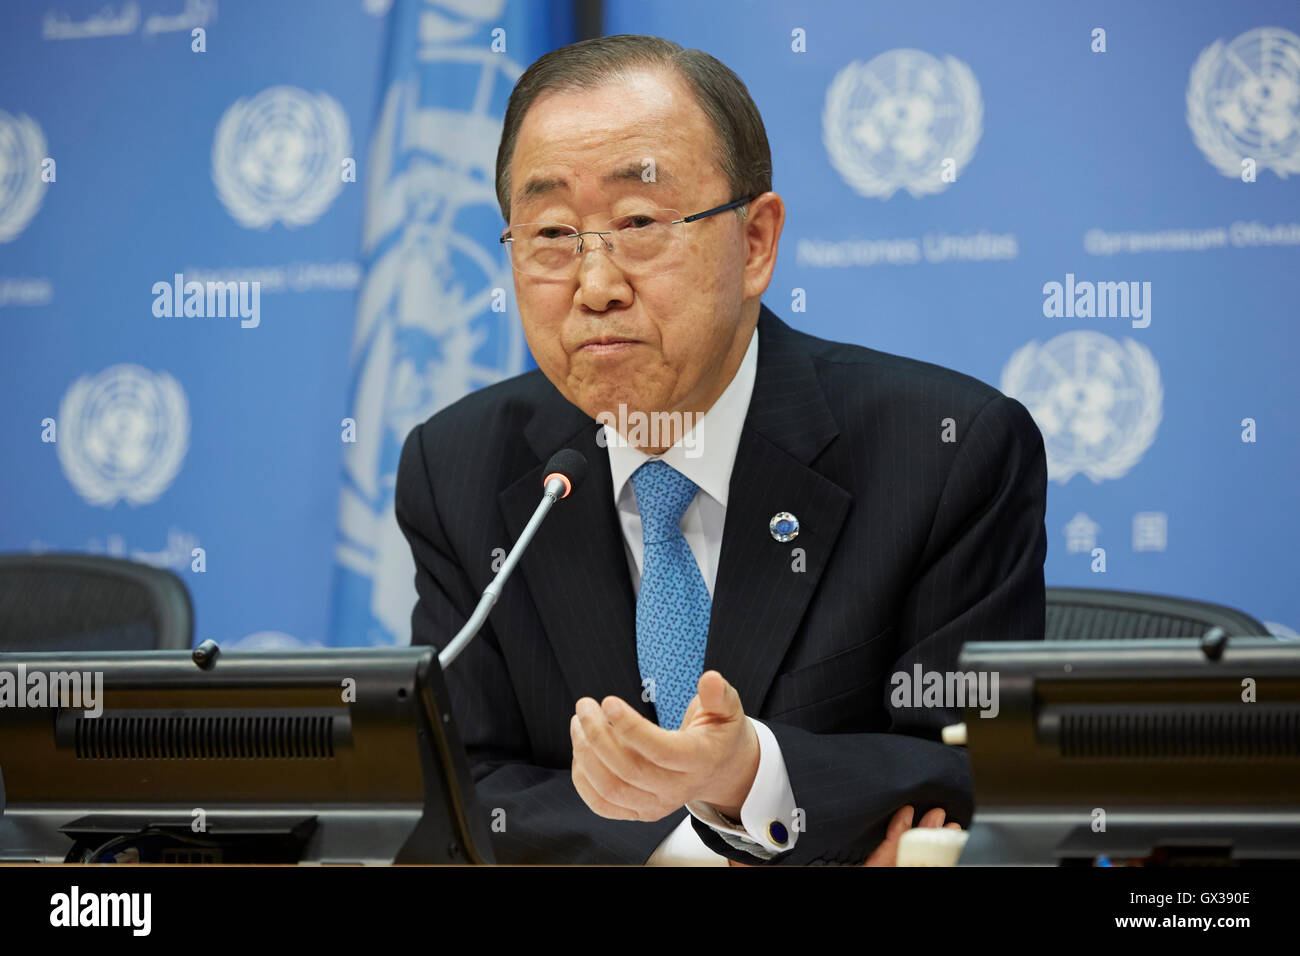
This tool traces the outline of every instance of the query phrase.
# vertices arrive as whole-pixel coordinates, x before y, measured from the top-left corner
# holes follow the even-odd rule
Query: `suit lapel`
[[[540,463],[499,494],[499,507],[514,542],[541,501],[543,467],[551,455],[565,447],[580,451],[588,461],[588,475],[580,487],[553,507],[519,565],[561,670],[575,699],[587,695],[599,700],[610,693],[620,697],[653,722],[653,705],[642,700],[635,639],[635,600],[626,562],[622,533],[613,499],[608,452],[596,443],[597,423],[553,390],[524,432]]]
[[[761,307],[758,369],[731,479],[704,669],[717,669],[739,690],[746,713],[757,713],[821,579],[851,502],[850,494],[808,466],[838,433],[810,357],[795,333],[765,307]],[[596,443],[597,424],[552,388],[524,432],[539,463],[499,494],[499,506],[512,540],[516,541],[541,498],[543,465],[554,452],[570,446],[588,459],[589,473],[581,488],[555,506],[521,560],[520,569],[569,688],[577,697],[616,694],[654,721],[653,706],[641,699],[635,635],[635,597],[627,569],[622,532],[613,500],[608,451]],[[773,540],[767,524],[777,511],[791,511],[801,522],[798,538],[785,544]]]
[[[728,502],[704,668],[717,670],[738,689],[746,712],[756,715],[812,598],[835,545],[852,499],[849,493],[808,466],[839,431],[829,409],[810,357],[789,328],[764,307],[760,315],[758,371],[730,482]],[[797,516],[800,532],[792,542],[780,543],[771,536],[769,520],[783,510]]]

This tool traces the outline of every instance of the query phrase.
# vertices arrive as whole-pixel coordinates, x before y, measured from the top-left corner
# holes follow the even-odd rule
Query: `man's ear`
[[[764,293],[770,283],[777,257],[779,241],[785,218],[785,207],[782,198],[776,192],[769,191],[763,193],[748,204],[743,227],[746,246],[746,259],[744,267],[743,297],[756,299]]]

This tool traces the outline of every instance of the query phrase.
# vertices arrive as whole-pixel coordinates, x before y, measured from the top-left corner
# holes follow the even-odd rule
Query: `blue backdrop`
[[[198,637],[251,646],[404,642],[414,595],[408,552],[392,517],[392,477],[404,432],[461,393],[529,367],[499,236],[491,166],[511,84],[538,54],[575,38],[569,1],[287,0],[272,4],[215,0],[41,0],[0,10],[0,448],[0,550],[89,550],[135,557],[181,572],[195,597]],[[798,328],[959,368],[1025,401],[1044,432],[1050,457],[1048,583],[1166,592],[1238,605],[1287,635],[1300,625],[1294,542],[1300,538],[1300,436],[1295,281],[1300,272],[1300,10],[1293,2],[1052,5],[1014,0],[991,5],[720,2],[608,0],[604,32],[654,33],[715,54],[743,78],[764,114],[788,219],[767,304]]]
[[[1296,283],[1300,271],[1300,7],[1291,2],[1213,3],[820,3],[795,11],[783,4],[716,2],[705,19],[693,3],[612,0],[605,31],[651,33],[709,51],[738,71],[762,111],[773,150],[774,186],[789,206],[780,257],[766,303],[815,334],[921,358],[965,371],[1023,400],[1044,432],[1049,455],[1047,583],[1163,592],[1235,604],[1283,630],[1300,628],[1295,545],[1300,538],[1300,387],[1292,370],[1300,353]],[[1145,316],[1069,312],[1052,317],[1045,285],[1075,283],[1136,283]],[[1254,159],[1254,182],[1243,182],[1242,158]],[[945,159],[954,160],[956,181],[943,181]],[[806,294],[806,313],[794,312],[799,289]]]

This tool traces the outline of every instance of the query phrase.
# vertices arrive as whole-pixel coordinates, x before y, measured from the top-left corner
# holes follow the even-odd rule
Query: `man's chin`
[[[578,406],[585,414],[599,422],[615,425],[617,421],[627,418],[637,412],[641,412],[649,406],[642,400],[626,393],[578,396],[577,402],[571,399],[572,403]]]
[[[570,402],[592,418],[600,421],[602,413],[608,416],[620,417],[620,413],[624,416],[634,411],[645,413],[660,406],[655,403],[660,399],[657,395],[648,397],[631,385],[630,376],[625,374],[617,377],[595,376],[585,379],[585,387],[572,387],[563,391]],[[606,386],[597,388],[589,387],[598,382]]]

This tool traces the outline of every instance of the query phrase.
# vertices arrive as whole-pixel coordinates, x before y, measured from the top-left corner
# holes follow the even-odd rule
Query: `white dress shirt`
[[[758,337],[756,329],[736,374],[714,404],[685,436],[661,455],[649,455],[628,443],[611,424],[604,424],[604,441],[608,450],[614,497],[618,512],[634,591],[639,594],[644,549],[642,527],[630,476],[644,463],[657,457],[693,481],[700,489],[685,512],[680,525],[712,599],[716,580],[731,475],[756,376]],[[793,847],[798,835],[792,823],[795,801],[779,746],[769,727],[750,717],[760,744],[759,767],[753,784],[740,812],[743,828],[731,826],[709,805],[700,801],[687,804],[688,811],[718,832],[726,843],[766,859]],[[694,831],[689,816],[656,848],[646,865],[728,865],[727,859],[708,848]],[[784,845],[775,844],[768,835],[768,823],[778,821],[786,828],[788,839]]]

